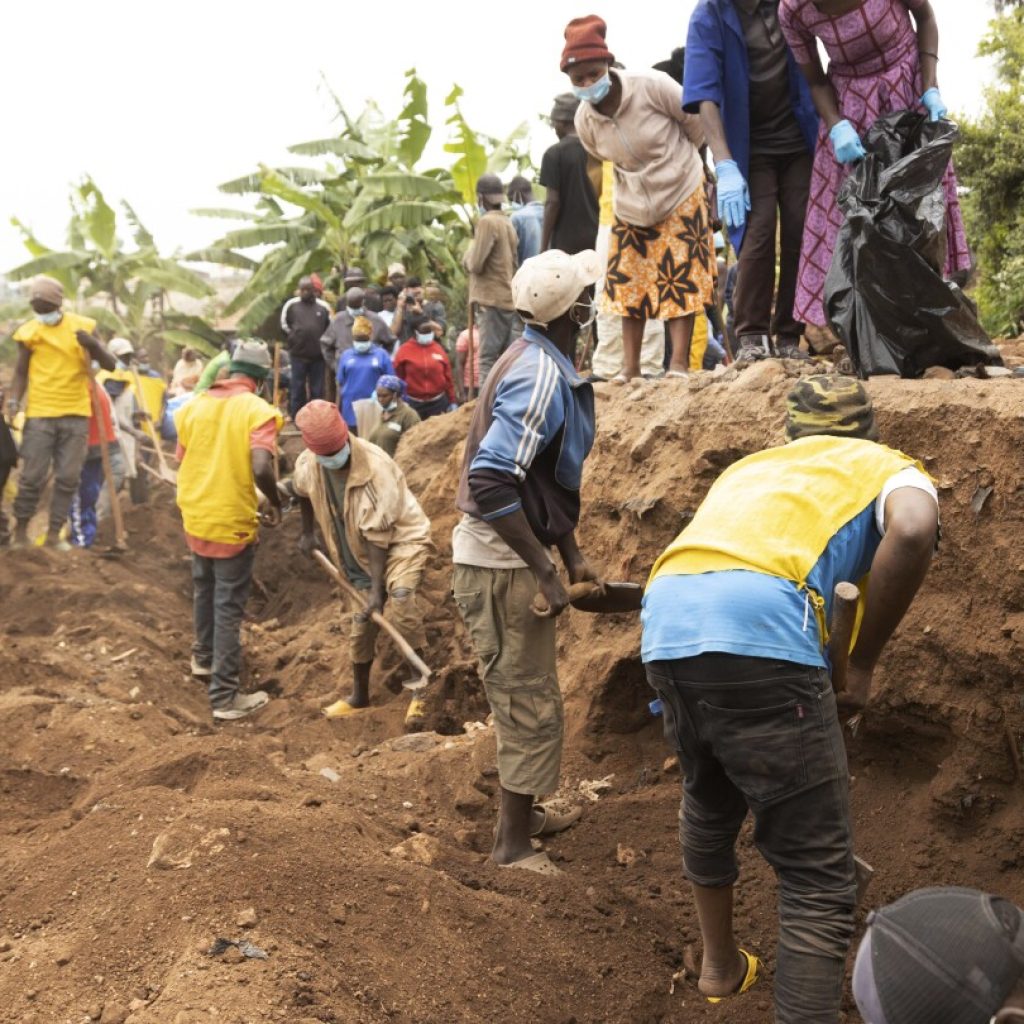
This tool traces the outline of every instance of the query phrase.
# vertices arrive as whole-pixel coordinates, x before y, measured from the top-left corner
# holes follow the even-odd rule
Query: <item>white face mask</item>
[[[358,353],[364,354],[370,351],[373,345],[372,341],[353,341],[353,349]]]
[[[348,314],[354,319],[355,317],[363,315],[364,311],[363,307],[354,308],[352,307],[346,307]]]
[[[60,309],[46,313],[40,314],[36,314],[36,319],[41,323],[48,326],[54,326],[60,323],[62,316]]]
[[[317,462],[325,468],[335,470],[341,470],[347,463],[350,456],[350,444],[346,442],[346,445],[338,452],[330,456],[316,455]]]
[[[434,337],[433,333],[424,333],[416,332],[416,339],[417,343],[423,346],[429,345],[434,341]]]

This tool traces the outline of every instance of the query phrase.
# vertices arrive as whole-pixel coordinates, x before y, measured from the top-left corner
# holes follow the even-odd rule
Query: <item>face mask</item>
[[[583,88],[573,87],[573,93],[579,100],[595,104],[600,103],[609,93],[611,86],[611,82],[610,75],[606,72],[603,76],[591,85]]]
[[[520,202],[515,201],[511,201],[509,205],[512,210],[517,210],[522,209],[524,204]]]
[[[116,369],[120,371],[124,371],[128,369],[127,364],[118,358],[116,361]]]
[[[416,332],[416,340],[418,344],[425,346],[429,345],[434,341],[434,337],[433,333],[424,333]]]
[[[394,400],[385,406],[376,394],[374,394],[374,400],[380,409],[385,412],[393,412],[397,410],[398,406],[397,400]]]
[[[356,308],[350,307],[346,307],[349,315],[354,319],[355,317],[363,315],[363,308],[361,307]]]
[[[139,370],[144,373],[149,371],[151,367],[149,363],[139,363]]]
[[[487,208],[483,203],[478,203],[477,206],[478,213],[481,215],[484,215],[489,212],[488,206]]]
[[[335,470],[341,470],[347,463],[350,456],[350,444],[346,443],[346,445],[337,453],[331,456],[316,455],[316,458],[319,464],[325,468]]]
[[[597,305],[579,302],[575,302],[570,310],[570,317],[574,323],[578,325],[579,330],[584,330],[590,326],[595,322],[597,313],[596,306]],[[587,319],[582,322],[576,319],[575,309],[582,308],[586,311]]]
[[[364,354],[370,351],[372,347],[372,341],[353,341],[353,349],[358,353]]]
[[[58,310],[50,312],[36,315],[36,319],[41,323],[48,326],[54,326],[60,323],[62,316],[62,312]]]

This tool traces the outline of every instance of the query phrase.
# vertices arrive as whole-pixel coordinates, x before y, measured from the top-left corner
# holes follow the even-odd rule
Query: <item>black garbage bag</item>
[[[965,366],[1002,365],[1001,357],[981,325],[974,306],[957,285],[942,278],[947,249],[946,208],[942,181],[960,130],[950,121],[929,122],[925,115],[906,110],[879,118],[869,131],[864,144],[869,154],[853,168],[839,192],[838,202],[845,215],[824,287],[825,309],[832,328],[843,341],[860,376],[895,374],[914,379],[930,367],[940,366],[955,370]]]

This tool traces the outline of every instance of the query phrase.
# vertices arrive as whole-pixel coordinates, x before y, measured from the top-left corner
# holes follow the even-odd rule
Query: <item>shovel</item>
[[[846,687],[849,655],[860,595],[859,587],[849,582],[838,582],[835,587],[829,639],[829,658],[832,668],[832,682],[834,691],[838,694],[843,692]],[[858,906],[862,903],[874,874],[873,867],[855,854],[854,859],[857,889],[856,901]],[[857,714],[848,723],[854,736],[861,717]]]
[[[421,676],[417,679],[412,679],[404,682],[403,686],[412,692],[415,698],[430,682],[431,671],[397,629],[378,612],[371,612],[370,615],[373,622],[389,634],[408,662]],[[359,591],[349,583],[326,556],[320,551],[314,550],[313,557],[349,598],[365,609],[367,603]]]
[[[641,585],[629,582],[604,582],[600,584],[592,581],[570,585],[568,591],[570,602],[573,608],[584,612],[600,614],[609,614],[640,611],[643,597],[643,589]]]
[[[146,429],[153,443],[159,466],[159,478],[165,482],[176,487],[177,481],[177,473],[168,464],[162,448],[152,415],[147,407],[138,372],[133,363],[131,369],[134,380],[136,396],[141,409],[146,416]]]

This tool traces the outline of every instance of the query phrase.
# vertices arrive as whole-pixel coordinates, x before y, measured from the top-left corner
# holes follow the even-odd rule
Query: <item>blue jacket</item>
[[[374,345],[368,353],[358,353],[353,349],[349,349],[342,353],[338,362],[337,377],[340,406],[343,417],[350,428],[356,428],[356,416],[352,402],[371,397],[376,390],[377,382],[381,376],[394,374],[393,364],[387,354],[381,347]]]
[[[750,86],[747,48],[742,26],[732,0],[700,0],[689,22],[684,73],[684,110],[698,114],[701,101],[712,101],[720,107],[727,142],[733,157],[745,179],[749,177],[750,152],[749,99]],[[787,46],[793,109],[810,153],[815,151],[819,121],[807,83]],[[745,234],[745,227],[729,231],[732,247],[738,254]]]
[[[593,445],[595,434],[594,396],[591,385],[578,376],[571,362],[538,330],[527,325],[522,338],[516,341],[492,368],[479,399],[468,434],[458,504],[462,510],[488,521],[523,510],[534,532],[543,543],[552,544],[576,527],[579,514],[579,496],[584,462]]]

